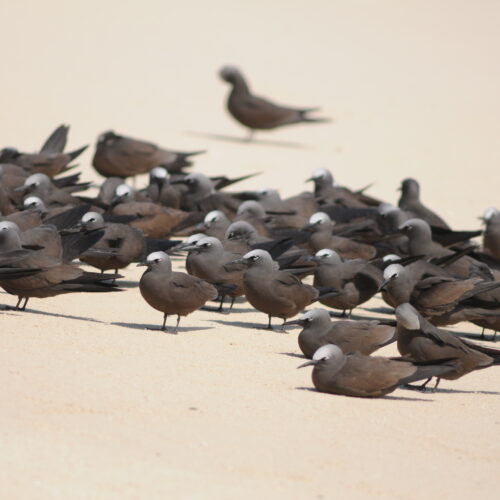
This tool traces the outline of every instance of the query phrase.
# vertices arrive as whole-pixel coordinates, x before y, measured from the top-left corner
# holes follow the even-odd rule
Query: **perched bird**
[[[249,252],[233,263],[248,265],[248,270],[244,273],[243,282],[244,292],[247,299],[254,308],[267,314],[269,319],[267,328],[272,330],[271,323],[272,317],[278,317],[284,320],[294,316],[308,305],[322,297],[320,291],[310,285],[304,284],[294,275],[285,271],[280,271],[278,263],[274,261],[269,253],[260,249]],[[334,293],[331,289],[322,293]]]
[[[149,142],[117,134],[112,131],[107,131],[99,136],[92,164],[98,173],[105,177],[116,177],[125,178],[145,173],[158,166],[164,166],[170,172],[180,172],[183,168],[191,165],[190,157],[201,153],[204,151],[186,152],[181,152],[168,150]]]
[[[345,353],[357,352],[368,355],[380,348],[396,340],[395,335],[395,323],[374,320],[368,321],[339,320],[332,323],[329,313],[324,309],[313,309],[308,311],[295,320],[287,321],[284,325],[299,325],[303,328],[298,337],[299,347],[306,357],[311,358],[316,350],[320,347],[327,344],[334,344],[341,348]]]
[[[232,66],[225,66],[220,70],[219,74],[222,79],[233,86],[227,101],[227,108],[231,115],[244,126],[248,128],[250,133],[248,139],[250,141],[255,130],[264,130],[297,123],[315,123],[329,121],[328,119],[312,117],[308,114],[318,110],[318,108],[294,108],[277,105],[265,99],[252,94],[247,83],[239,70]]]
[[[392,392],[399,387],[420,380],[435,376],[442,376],[455,369],[444,361],[437,361],[432,364],[420,364],[403,359],[392,359],[368,356],[358,353],[345,354],[337,345],[328,344],[319,348],[314,354],[312,360],[302,364],[297,368],[314,365],[312,376],[313,384],[318,391],[340,395],[359,397],[379,397]]]
[[[313,259],[317,264],[314,274],[314,285],[318,287],[333,287],[340,292],[338,296],[325,298],[320,301],[323,304],[333,308],[342,310],[344,315],[346,310],[350,312],[359,305],[367,301],[376,294],[382,281],[382,275],[379,269],[362,259],[344,260],[333,250],[329,249],[321,249],[314,255]]]
[[[398,203],[399,208],[411,213],[413,217],[425,220],[429,225],[446,229],[449,229],[448,224],[440,217],[421,203],[420,198],[420,188],[419,183],[414,179],[408,178],[403,180],[400,189],[402,193]]]
[[[454,369],[442,375],[437,375],[436,388],[441,378],[452,380],[456,379],[475,370],[486,368],[494,364],[500,364],[500,350],[491,349],[463,340],[448,332],[437,328],[430,323],[409,303],[405,303],[398,306],[395,311],[397,322],[397,346],[401,355],[418,362],[431,362],[444,358],[453,359]]]
[[[177,323],[173,333],[177,333],[180,317],[185,316],[200,308],[209,300],[215,300],[218,295],[217,289],[205,281],[185,273],[173,272],[170,259],[165,252],[155,252],[147,256],[145,263],[137,264],[148,267],[140,279],[139,287],[142,297],[150,306],[164,314],[161,330],[166,332],[166,321],[168,315],[177,315]]]

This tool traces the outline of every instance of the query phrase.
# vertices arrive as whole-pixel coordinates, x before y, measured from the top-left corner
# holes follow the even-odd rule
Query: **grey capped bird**
[[[344,320],[332,321],[327,310],[318,308],[307,311],[295,320],[287,321],[284,325],[299,325],[303,328],[298,337],[298,343],[301,350],[306,357],[311,358],[316,350],[320,347],[327,344],[334,344],[338,346],[346,353],[357,351],[367,355],[396,340],[395,335],[395,322],[387,322],[375,320],[358,321]]]
[[[163,323],[160,331],[166,331],[166,322],[168,315],[177,315],[177,322],[175,328],[171,333],[177,333],[181,315],[185,316],[202,307],[207,301],[216,299],[219,293],[215,287],[203,280],[185,273],[174,272],[168,255],[162,251],[151,253],[144,262],[137,265],[147,267],[140,280],[139,287],[141,295],[150,306],[163,313]]]
[[[312,376],[313,384],[318,391],[333,394],[358,397],[380,397],[392,392],[399,387],[413,382],[435,376],[441,376],[453,370],[453,366],[448,365],[445,360],[431,364],[419,364],[408,360],[366,356],[359,353],[346,354],[337,346],[330,343],[319,348],[314,354],[312,360],[302,364],[298,368],[314,365]]]

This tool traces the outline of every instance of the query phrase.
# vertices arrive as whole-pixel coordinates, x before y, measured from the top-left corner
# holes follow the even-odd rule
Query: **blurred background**
[[[500,204],[498,197],[500,154],[500,67],[498,63],[500,2],[493,0],[468,1],[332,0],[235,2],[223,0],[175,2],[165,1],[19,1],[0,5],[3,70],[0,79],[1,103],[0,144],[34,152],[58,123],[71,123],[69,149],[89,142],[93,145],[79,160],[86,179],[98,177],[90,167],[96,135],[108,129],[183,150],[208,149],[208,153],[197,160],[195,168],[212,174],[263,171],[262,175],[241,185],[242,189],[274,186],[289,194],[305,188],[303,181],[315,167],[329,167],[339,183],[355,188],[375,183],[368,193],[396,203],[398,186],[403,177],[414,176],[421,181],[423,202],[437,209],[456,228],[472,229],[485,208]],[[247,132],[225,112],[225,99],[229,89],[216,75],[221,65],[239,65],[256,93],[287,105],[323,107],[321,113],[334,119],[330,124],[302,125],[256,134],[257,142],[249,144],[217,138],[218,134],[242,139]]]

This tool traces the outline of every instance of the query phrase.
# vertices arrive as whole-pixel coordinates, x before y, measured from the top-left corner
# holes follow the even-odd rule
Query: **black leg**
[[[165,313],[164,312],[163,323],[161,330],[164,331],[165,331],[166,328],[167,314]]]
[[[494,334],[492,340],[492,341],[496,341],[497,332],[495,329]]]
[[[267,329],[272,329],[271,321],[272,317],[271,315],[268,315],[268,322]]]
[[[480,338],[482,341],[485,337],[484,333],[485,331],[485,327],[483,327],[482,330]]]
[[[27,302],[28,304],[29,297],[27,297],[26,296],[25,301],[23,305],[21,310],[24,311],[26,310]]]
[[[216,312],[223,312],[223,306],[225,298],[225,295],[222,295],[220,301],[220,305]]]
[[[287,333],[288,333],[285,329],[286,318],[283,318],[283,323],[281,327],[281,331]]]
[[[19,307],[21,303],[23,298],[19,296],[18,299],[18,301],[15,307],[15,310],[19,310]]]
[[[179,333],[177,332],[180,320],[180,315],[178,315],[177,318],[177,320],[175,328],[173,332],[175,334]]]
[[[235,297],[232,297],[232,298],[229,310],[230,312],[232,309],[235,301]]]
[[[441,377],[436,377],[436,382],[434,388],[433,387],[432,392],[436,391],[437,388],[439,384],[441,379],[439,378]]]

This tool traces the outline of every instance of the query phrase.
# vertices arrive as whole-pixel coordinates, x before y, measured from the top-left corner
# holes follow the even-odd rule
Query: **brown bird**
[[[170,260],[167,254],[163,252],[155,252],[147,256],[146,262],[139,264],[148,267],[142,276],[139,284],[141,295],[150,306],[164,313],[163,323],[160,330],[166,331],[166,321],[168,315],[177,315],[176,327],[172,333],[176,333],[181,317],[189,314],[203,306],[207,301],[216,299],[218,295],[217,289],[205,281],[185,273],[173,272]]]
[[[342,310],[344,315],[347,309],[349,312],[349,316],[353,308],[367,301],[376,294],[382,281],[382,275],[379,269],[362,259],[342,260],[338,254],[333,250],[327,249],[323,249],[315,253],[313,259],[317,264],[314,274],[314,286],[323,287],[333,287],[340,292],[339,296],[326,298],[321,300],[323,304],[333,308]]]
[[[308,305],[320,297],[320,292],[315,288],[302,282],[294,275],[285,271],[280,271],[278,263],[274,261],[269,253],[260,249],[256,249],[249,252],[233,263],[248,265],[248,269],[245,273],[243,279],[244,292],[247,299],[254,308],[267,314],[269,319],[267,328],[272,330],[271,323],[272,317],[278,317],[284,320],[294,316]],[[330,289],[327,293],[333,293]]]
[[[33,275],[16,279],[0,280],[0,285],[7,293],[18,296],[17,309],[24,298],[23,311],[26,307],[28,300],[33,297],[42,298],[73,292],[97,292],[120,291],[114,286],[105,281],[119,277],[115,275],[105,275],[85,272],[76,266],[61,259],[46,255],[41,251],[30,251],[26,255],[23,251],[21,242],[18,232],[5,225],[0,232],[0,257],[5,258],[21,254],[21,258],[15,262],[16,267],[28,269],[39,268],[43,271]]]
[[[298,368],[313,365],[312,381],[316,389],[321,392],[358,397],[379,397],[392,392],[401,385],[435,376],[442,376],[455,368],[442,361],[431,364],[420,364],[403,359],[394,359],[366,356],[359,353],[346,354],[337,346],[330,343],[319,348],[314,354],[312,360],[302,364]]]
[[[430,362],[444,358],[454,359],[454,369],[448,373],[438,376],[436,388],[440,378],[452,380],[456,379],[475,370],[486,368],[494,364],[500,364],[500,351],[488,348],[463,340],[444,330],[437,328],[430,323],[409,303],[399,305],[396,309],[397,329],[397,346],[401,356],[420,362]]]
[[[105,177],[118,177],[125,178],[145,173],[158,166],[164,166],[170,172],[180,172],[183,168],[191,165],[190,157],[204,152],[203,151],[189,152],[181,152],[168,150],[149,142],[116,134],[112,131],[107,131],[99,136],[92,164],[99,174]]]
[[[296,320],[287,321],[284,325],[299,325],[303,328],[298,337],[299,347],[306,357],[311,358],[316,350],[320,347],[327,344],[334,344],[340,347],[345,353],[358,352],[368,355],[380,348],[396,340],[395,335],[395,326],[393,322],[384,322],[375,320],[365,321],[338,320],[333,323],[327,310],[318,308],[307,311]]]
[[[232,66],[225,66],[220,70],[219,74],[222,79],[232,85],[232,89],[227,102],[227,108],[231,115],[243,125],[249,129],[249,135],[248,140],[252,140],[251,139],[255,130],[266,130],[297,123],[316,123],[329,121],[328,119],[312,117],[308,114],[318,110],[318,108],[294,108],[278,105],[266,99],[253,95],[241,72],[236,68]]]

